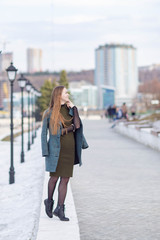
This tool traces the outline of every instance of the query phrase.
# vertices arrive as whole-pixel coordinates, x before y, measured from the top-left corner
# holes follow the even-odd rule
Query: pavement
[[[110,128],[112,124],[109,124],[105,118],[101,120],[83,120],[85,136],[89,145],[89,149],[83,151],[83,164],[80,169],[77,165],[74,169],[74,173],[71,185],[77,213],[79,224],[81,240],[160,240],[160,190],[159,186],[160,180],[160,152],[152,149],[132,139],[122,135]]]
[[[70,218],[70,222],[61,222],[55,215],[51,220],[45,213],[43,201],[47,196],[48,173],[45,173],[45,179],[43,189],[43,193],[41,205],[41,210],[38,234],[36,240],[49,240],[53,239],[60,240],[99,240],[160,240],[160,190],[159,186],[160,180],[160,153],[146,146],[116,132],[107,121],[106,119],[98,120],[90,120],[84,119],[83,122],[85,136],[90,147],[83,151],[82,157],[83,165],[74,167],[74,172],[69,185],[65,203],[66,207],[66,216]],[[34,157],[39,159],[40,143],[40,139],[37,138],[35,145],[37,152]],[[57,202],[57,188],[54,195],[55,207]],[[35,240],[35,238],[30,239]]]

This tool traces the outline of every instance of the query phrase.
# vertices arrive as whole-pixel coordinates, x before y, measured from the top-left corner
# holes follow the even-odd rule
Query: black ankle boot
[[[54,215],[57,216],[58,216],[59,206],[58,204],[57,206],[53,212]]]
[[[48,215],[48,217],[52,218],[53,217],[53,213],[52,213],[54,201],[52,200],[45,199],[44,201],[46,214]]]
[[[60,217],[58,218],[62,221],[69,221],[69,218],[65,217],[65,212],[64,214],[65,209],[65,205],[64,204],[62,205],[57,205],[57,206],[53,213],[55,216]]]

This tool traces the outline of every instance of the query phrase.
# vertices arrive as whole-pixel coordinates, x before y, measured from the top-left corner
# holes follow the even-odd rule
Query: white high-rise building
[[[136,49],[132,45],[118,44],[108,44],[98,47],[95,51],[95,83],[99,89],[99,103],[102,108],[103,104],[101,101],[101,85],[108,86],[115,88],[115,96],[116,104],[120,105],[123,102],[130,102],[135,96],[137,92],[138,82],[138,73],[137,62]]]
[[[40,49],[28,48],[27,51],[27,69],[29,73],[40,72],[42,71],[42,50]]]

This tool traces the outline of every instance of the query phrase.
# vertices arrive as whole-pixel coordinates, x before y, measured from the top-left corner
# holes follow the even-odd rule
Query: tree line
[[[49,79],[45,80],[45,81],[41,88],[40,87],[41,96],[37,98],[36,105],[37,106],[35,114],[36,115],[36,119],[37,121],[41,121],[42,115],[43,113],[49,106],[51,95],[52,92],[55,87],[59,85],[61,85],[65,86],[68,90],[69,86],[66,70],[62,70],[60,73],[60,77],[58,81],[57,82],[56,78],[52,81]]]

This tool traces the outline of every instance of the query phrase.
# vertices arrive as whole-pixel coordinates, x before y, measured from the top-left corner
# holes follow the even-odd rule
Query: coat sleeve
[[[48,145],[47,140],[48,128],[49,120],[47,116],[43,119],[42,126],[41,138],[41,142],[42,156],[44,157],[49,155]]]
[[[89,147],[89,146],[83,134],[82,137],[82,149],[85,149]]]

